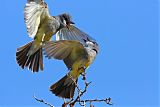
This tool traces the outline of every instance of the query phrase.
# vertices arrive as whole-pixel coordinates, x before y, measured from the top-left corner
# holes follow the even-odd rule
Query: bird
[[[63,98],[70,99],[74,97],[74,93],[77,81],[78,81],[78,77],[83,73],[85,72],[85,71],[90,65],[94,60],[99,51],[99,47],[96,41],[87,37],[86,38],[88,39],[84,39],[83,42],[76,40],[66,40],[50,41],[46,42],[44,46],[44,51],[46,55],[49,59],[52,59],[63,60],[69,71],[65,76],[58,81],[52,85],[51,85],[49,90],[54,94],[59,97]]]
[[[71,40],[77,40],[82,41],[85,36],[84,37],[83,32],[75,26],[73,25],[75,24],[72,20],[70,15],[67,13],[63,13],[59,15],[55,16],[52,16],[50,15],[47,3],[43,0],[27,0],[27,2],[25,6],[24,15],[25,18],[24,18],[27,29],[28,36],[34,39],[30,42],[16,49],[16,60],[19,66],[23,69],[27,67],[27,68],[33,72],[38,72],[39,70],[43,71],[43,46],[46,41],[50,41],[53,35],[57,34],[56,35],[57,40],[63,39],[62,40],[66,39]]]

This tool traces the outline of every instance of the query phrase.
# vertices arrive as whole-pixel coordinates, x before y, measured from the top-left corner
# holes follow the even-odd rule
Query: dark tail
[[[38,69],[43,70],[43,61],[42,48],[39,48],[36,52],[31,55],[28,55],[28,53],[33,43],[33,42],[34,41],[30,42],[23,46],[17,49],[16,56],[16,58],[17,62],[22,69],[25,69],[23,68],[27,67],[34,72],[38,72],[40,70]]]
[[[57,82],[50,87],[50,91],[53,91],[51,92],[57,96],[64,98],[70,98],[68,99],[73,98],[76,85],[78,78],[74,83],[73,79],[71,79],[69,75],[67,75],[65,76]]]

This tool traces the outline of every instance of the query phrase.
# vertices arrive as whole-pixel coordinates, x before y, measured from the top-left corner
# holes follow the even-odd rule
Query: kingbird
[[[45,43],[44,47],[45,53],[48,58],[52,58],[60,60],[63,60],[68,69],[70,70],[68,74],[66,75],[61,79],[50,87],[50,91],[57,96],[58,96],[62,98],[69,98],[67,99],[73,98],[76,85],[78,78],[85,70],[93,61],[95,58],[99,50],[97,42],[92,40],[86,40],[84,39],[83,43],[79,41],[75,40],[68,40],[50,41]]]
[[[42,0],[27,0],[24,13],[25,17],[25,21],[27,28],[27,30],[29,37],[34,38],[34,40],[17,49],[16,56],[17,63],[18,63],[20,67],[24,69],[26,67],[28,67],[31,71],[36,72],[37,72],[40,70],[38,69],[43,70],[43,58],[42,49],[45,42],[50,40],[52,36],[53,35],[57,33],[59,39],[67,39],[71,40],[73,39],[80,40],[85,37],[83,37],[83,31],[82,33],[79,29],[72,25],[75,23],[71,21],[71,16],[68,14],[67,13],[61,14],[57,16],[51,16],[49,13],[48,7],[46,3]],[[80,37],[81,35],[82,37],[82,38]],[[64,37],[67,36],[69,37]]]

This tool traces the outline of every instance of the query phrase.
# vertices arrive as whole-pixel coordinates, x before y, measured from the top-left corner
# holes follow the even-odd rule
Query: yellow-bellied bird
[[[63,60],[66,65],[70,70],[68,74],[66,75],[61,79],[50,87],[50,91],[56,95],[62,98],[73,98],[75,89],[75,84],[77,81],[80,74],[84,72],[87,67],[92,63],[96,56],[99,50],[98,45],[95,41],[90,40],[86,40],[84,39],[85,44],[75,40],[66,40],[52,41],[46,42],[45,47],[44,45],[45,54],[50,58],[54,58],[59,60]]]
[[[52,36],[53,35],[57,33],[63,35],[63,36],[57,36],[60,37],[64,37],[66,39],[80,39],[80,37],[81,35],[83,39],[83,32],[82,32],[77,28],[74,26],[72,25],[74,24],[71,20],[71,19],[70,15],[65,13],[57,16],[51,16],[49,13],[48,7],[46,3],[42,0],[28,0],[28,1],[26,4],[24,13],[25,15],[25,21],[27,28],[27,30],[29,37],[34,38],[34,40],[17,49],[16,56],[17,63],[18,63],[20,67],[24,69],[26,67],[28,67],[31,71],[36,72],[37,72],[40,70],[38,69],[43,70],[43,62],[42,47],[45,42],[50,40]],[[62,31],[58,32],[58,31],[64,28]],[[70,36],[68,37],[66,37],[65,36],[66,34],[66,36]],[[69,33],[66,32],[67,30]]]

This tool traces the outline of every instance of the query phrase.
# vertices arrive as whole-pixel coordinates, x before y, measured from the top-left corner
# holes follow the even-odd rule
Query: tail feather
[[[51,92],[57,96],[64,98],[70,98],[68,99],[73,98],[76,85],[74,81],[72,80],[74,79],[72,79],[67,75],[65,76],[57,82],[50,87],[50,91],[53,91]],[[78,78],[76,81],[77,83]]]
[[[32,42],[29,43],[17,49],[16,56],[17,63],[24,69],[26,61],[27,61],[28,57],[26,57],[27,54],[29,50],[31,45],[32,45]]]
[[[28,43],[28,44],[22,47],[17,49],[16,55],[16,59],[19,64],[19,65],[23,65],[21,66],[24,70],[25,61],[26,63],[27,59],[26,55],[29,50],[29,45],[30,47],[31,43]]]
[[[35,57],[33,69],[36,69],[34,70],[38,69],[39,63],[39,58],[37,54]]]
[[[23,68],[27,67],[34,72],[38,72],[40,70],[38,69],[43,70],[43,61],[42,48],[39,48],[36,52],[31,55],[28,55],[28,51],[29,52],[31,47],[33,43],[33,42],[34,41],[30,42],[27,44],[17,49],[16,56],[16,58],[17,62],[22,69],[25,69]]]

